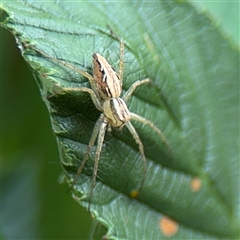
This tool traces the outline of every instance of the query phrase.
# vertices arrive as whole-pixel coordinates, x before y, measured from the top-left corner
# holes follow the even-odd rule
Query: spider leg
[[[128,129],[132,135],[136,143],[138,144],[139,150],[141,154],[142,160],[144,165],[143,168],[143,177],[141,181],[140,186],[137,192],[137,195],[135,192],[134,194],[136,197],[141,190],[143,186],[145,180],[147,169],[147,163],[146,158],[144,152],[144,148],[139,136],[136,130],[133,125],[132,125],[130,121],[128,121],[125,125]]]
[[[101,122],[100,118],[101,118],[103,114],[102,113],[95,125],[93,131],[88,145],[86,151],[84,155],[83,161],[81,163],[80,167],[79,167],[77,172],[74,178],[74,180],[69,190],[71,190],[73,188],[77,181],[79,176],[81,173],[85,164],[89,157],[89,152],[90,154],[91,149],[95,142],[99,133],[100,128],[102,123]]]
[[[120,44],[120,51],[119,60],[120,58],[119,65],[119,77],[121,82],[123,81],[123,77],[124,63],[124,42],[121,37],[118,36],[116,32],[114,32],[114,31],[108,24],[108,28],[110,29],[110,32],[113,37],[114,38],[118,40],[119,40]]]
[[[29,47],[35,51],[41,54],[42,56],[47,58],[56,63],[59,63],[68,68],[87,78],[89,81],[91,86],[93,86],[95,85],[95,81],[93,77],[88,73],[80,69],[79,69],[72,65],[62,60],[61,60],[54,58],[48,54],[39,50],[33,46],[27,45],[24,47]],[[93,101],[97,108],[101,111],[101,108],[99,103],[98,105],[97,97],[96,93],[92,93],[94,92],[91,88],[91,90],[84,87],[80,88],[75,88],[78,90],[76,90],[72,88],[65,88],[66,91],[82,91],[89,92],[89,93],[91,96]]]
[[[102,112],[102,106],[94,91],[92,89],[84,87],[76,88],[78,87],[61,87],[60,85],[56,85],[56,87],[60,88],[60,90],[59,94],[64,93],[70,92],[68,93],[75,92],[88,92],[90,95],[94,104],[98,110]]]
[[[96,149],[94,165],[93,176],[91,183],[91,187],[90,191],[88,207],[88,211],[90,211],[90,207],[93,194],[93,192],[96,182],[97,173],[99,164],[100,156],[100,155],[102,148],[103,143],[106,130],[108,123],[108,119],[103,115],[105,114],[101,114],[101,115],[98,121],[98,129],[96,129],[98,134],[97,149]],[[94,141],[96,138],[96,136],[93,137],[95,137]]]
[[[164,144],[169,145],[167,139],[159,128],[154,124],[150,121],[134,113],[130,112],[131,119],[132,119],[147,125],[150,127],[159,135],[161,139]]]
[[[88,73],[77,68],[69,64],[64,61],[54,58],[48,54],[40,50],[39,50],[35,47],[31,45],[25,45],[25,47],[29,47],[35,51],[39,53],[43,56],[49,59],[50,59],[55,62],[60,63],[64,66],[69,68],[70,69],[71,69],[79,73],[79,74],[84,76],[91,82],[93,81],[93,77],[89,74]]]
[[[126,93],[125,93],[122,98],[126,103],[127,101],[131,96],[133,92],[134,92],[137,87],[143,84],[145,84],[150,82],[152,81],[148,78],[141,80],[139,80],[133,83]]]
[[[120,43],[120,54],[119,69],[119,77],[121,82],[123,81],[123,77],[124,63],[124,43],[122,39],[119,39]]]

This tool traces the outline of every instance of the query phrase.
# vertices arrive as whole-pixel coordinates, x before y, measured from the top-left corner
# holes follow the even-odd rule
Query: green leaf
[[[92,74],[92,53],[97,51],[102,55],[117,69],[119,61],[119,43],[111,32],[112,31],[124,40],[125,46],[123,93],[137,80],[147,77],[152,79],[153,84],[139,87],[128,103],[130,111],[149,119],[163,131],[169,142],[169,147],[163,144],[158,136],[148,126],[132,121],[143,143],[148,163],[146,181],[137,199],[130,199],[131,191],[137,188],[143,176],[141,156],[131,134],[125,128],[121,131],[114,130],[106,134],[101,156],[97,181],[91,206],[91,211],[95,218],[108,228],[107,237],[121,239],[160,239],[171,236],[175,239],[199,239],[238,238],[239,234],[239,93],[239,51],[232,46],[217,27],[208,18],[204,13],[199,13],[190,3],[179,3],[171,1],[143,2],[130,1],[126,2],[73,2],[69,1],[57,2],[21,2],[4,2],[2,7],[9,15],[2,25],[13,33],[25,59],[37,80],[42,96],[49,110],[53,129],[57,139],[62,165],[68,179],[73,178],[86,150],[94,125],[100,114],[87,93],[69,93],[59,92],[55,85],[58,84],[63,87],[73,87],[90,86],[87,79],[52,59],[47,58],[35,51],[36,49]],[[73,193],[74,199],[87,208],[94,158],[93,150],[83,173],[79,179]],[[167,229],[167,223],[172,224],[173,228]]]
[[[235,42],[234,44],[239,44],[239,2],[230,1],[226,1],[219,3],[219,1],[218,0],[208,1],[198,1],[190,0],[190,1],[198,10],[199,11],[205,11],[209,18],[213,21],[215,25],[218,25],[220,31],[224,32],[224,35],[231,39],[228,40]]]

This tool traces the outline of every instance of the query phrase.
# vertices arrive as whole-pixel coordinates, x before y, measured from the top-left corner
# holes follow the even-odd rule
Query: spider
[[[62,87],[58,85],[63,92],[87,92],[89,93],[94,104],[99,111],[102,112],[95,125],[88,145],[82,162],[78,170],[72,186],[76,183],[77,179],[81,173],[87,160],[88,160],[91,149],[97,139],[97,144],[94,163],[93,174],[89,196],[88,210],[90,211],[91,200],[93,195],[94,185],[95,187],[98,168],[104,139],[106,131],[111,131],[112,127],[115,128],[121,129],[126,126],[137,144],[140,152],[143,164],[143,176],[137,191],[136,190],[132,191],[132,197],[136,197],[143,186],[147,170],[147,163],[142,142],[136,130],[130,120],[133,119],[151,127],[160,137],[163,143],[167,144],[167,140],[160,129],[157,127],[150,121],[134,113],[130,112],[126,104],[126,103],[133,93],[135,89],[141,85],[146,84],[152,81],[148,78],[134,82],[121,98],[122,87],[124,64],[124,42],[120,39],[120,50],[119,75],[100,53],[93,53],[93,77],[88,73],[73,66],[63,61],[53,58],[47,54],[40,51],[34,48],[39,53],[44,56],[60,63],[66,67],[75,71],[89,80],[92,89],[85,87],[76,88]]]

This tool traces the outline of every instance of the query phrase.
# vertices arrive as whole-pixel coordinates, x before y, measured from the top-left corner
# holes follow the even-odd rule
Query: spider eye
[[[114,127],[119,127],[130,120],[130,114],[126,104],[121,98],[112,98],[114,99],[106,100],[105,101],[103,105],[103,111],[104,113],[111,122],[111,125]]]

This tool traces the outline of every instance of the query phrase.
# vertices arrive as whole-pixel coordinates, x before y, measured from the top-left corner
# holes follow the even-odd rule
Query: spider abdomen
[[[113,98],[109,100],[105,100],[103,106],[103,111],[104,113],[111,123],[112,126],[115,127],[120,127],[127,122],[130,121],[130,113],[128,109],[126,104],[123,99],[119,98]]]

